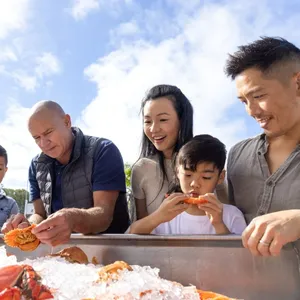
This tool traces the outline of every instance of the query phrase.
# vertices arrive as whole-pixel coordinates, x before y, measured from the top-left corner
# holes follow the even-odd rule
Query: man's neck
[[[59,162],[59,163],[63,165],[67,165],[70,161],[73,149],[73,148],[75,141],[75,137],[73,133],[72,132],[72,136],[70,141],[70,145],[67,150],[61,157],[55,159]]]
[[[281,135],[276,137],[267,137],[267,140],[270,145],[281,145],[295,148],[299,143],[300,145],[300,121],[299,124],[295,125],[293,128]]]
[[[281,167],[284,163],[299,144],[300,142],[300,128],[296,128],[299,130],[291,130],[280,136],[274,137],[266,137],[269,144],[265,157],[267,161],[270,174],[272,174]]]

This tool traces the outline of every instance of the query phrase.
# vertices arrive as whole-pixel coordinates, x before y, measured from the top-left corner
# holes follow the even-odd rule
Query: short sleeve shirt
[[[184,234],[188,235],[201,234],[216,234],[215,230],[209,219],[206,215],[202,216],[197,216],[188,214],[187,212],[183,212],[170,221],[160,224],[151,234],[165,234],[163,235],[175,234],[179,235]],[[246,227],[246,223],[242,212],[238,210],[235,206],[224,204],[223,207],[223,221],[228,229],[232,234],[241,235]]]
[[[114,190],[126,193],[124,166],[122,157],[117,147],[110,140],[102,139],[100,148],[98,146],[98,152],[94,156],[94,160],[92,178],[92,187],[93,191],[107,191]],[[66,165],[62,165],[57,160],[55,163],[55,177],[53,191],[52,208],[50,209],[54,212],[64,207],[63,206],[61,191],[61,175]],[[36,177],[36,170],[35,165],[32,161],[29,169],[30,197],[31,201],[33,201],[40,198],[40,193]]]
[[[0,229],[3,225],[11,215],[19,213],[19,208],[16,202],[13,198],[6,196],[4,192],[3,193],[0,187]]]
[[[264,134],[245,140],[239,143],[232,148],[229,153],[227,168],[227,176],[230,202],[234,204],[243,212],[248,223],[256,216],[278,211],[292,209],[300,209],[300,146],[298,145],[283,164],[272,174],[270,174],[265,155],[268,149],[268,143]]]
[[[167,177],[163,182],[163,177],[161,169],[159,163],[158,157],[154,156],[147,158],[142,158],[133,166],[131,176],[131,181],[132,191],[133,195],[137,200],[146,199],[147,210],[148,214],[153,213],[160,205],[165,197],[165,194],[168,192],[170,184],[174,176],[172,166],[172,162],[169,158],[165,160],[165,166]]]

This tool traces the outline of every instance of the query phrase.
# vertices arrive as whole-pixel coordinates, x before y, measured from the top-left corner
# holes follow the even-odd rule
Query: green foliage
[[[19,207],[20,212],[24,214],[25,200],[29,198],[29,192],[24,189],[14,189],[4,188],[3,190],[5,191],[6,195],[11,197],[16,200],[17,203]]]
[[[125,163],[124,167],[126,182],[126,187],[129,188],[131,187],[131,167],[132,167],[129,163]]]

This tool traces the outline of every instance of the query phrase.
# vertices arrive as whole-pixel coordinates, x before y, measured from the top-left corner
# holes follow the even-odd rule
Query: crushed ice
[[[0,247],[0,267],[16,264],[26,264],[31,265],[34,269],[42,278],[42,283],[49,287],[55,299],[60,300],[80,300],[88,298],[100,300],[105,299],[133,300],[138,299],[149,300],[147,299],[166,300],[199,300],[199,296],[195,287],[183,287],[181,284],[163,279],[159,277],[159,269],[146,266],[132,266],[133,271],[124,270],[119,272],[119,279],[114,282],[103,283],[97,282],[98,276],[97,272],[101,265],[96,266],[92,264],[85,265],[81,264],[72,264],[59,257],[42,257],[31,260],[30,258],[18,263],[15,256],[6,257],[6,252],[4,247]]]

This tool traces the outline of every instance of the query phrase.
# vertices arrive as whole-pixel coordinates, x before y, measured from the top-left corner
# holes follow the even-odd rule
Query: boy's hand
[[[14,229],[19,228],[25,228],[31,225],[29,221],[27,220],[23,214],[19,214],[15,215],[11,215],[11,216],[3,225],[1,229],[1,232],[4,234]]]
[[[209,218],[211,223],[214,227],[216,231],[217,234],[223,234],[230,233],[225,225],[223,221],[223,205],[217,198],[213,193],[208,193],[203,196],[202,197],[208,201],[208,203],[200,204],[199,203],[198,208],[204,211]]]
[[[170,221],[189,207],[189,204],[184,203],[183,201],[188,198],[187,196],[181,193],[174,193],[169,196],[165,199],[155,213],[155,218],[160,222],[158,223],[162,223]]]

